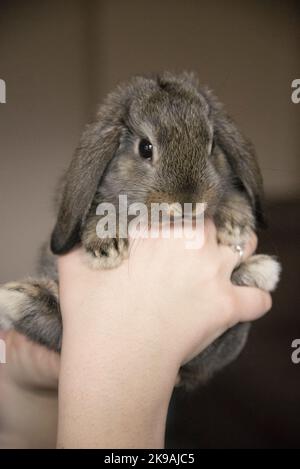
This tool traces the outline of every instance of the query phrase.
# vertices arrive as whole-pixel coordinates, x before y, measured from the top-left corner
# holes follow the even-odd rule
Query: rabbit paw
[[[46,346],[50,349],[58,351],[60,349],[62,330],[61,317],[58,302],[58,287],[57,283],[51,280],[43,279],[29,279],[21,282],[10,282],[1,286],[0,291],[0,328],[6,330],[13,328],[25,335],[35,342],[39,343]]]
[[[15,323],[22,318],[22,312],[25,306],[26,300],[25,286],[20,283],[16,282],[11,282],[1,286],[0,291],[0,329],[6,330],[14,327]]]
[[[227,245],[235,245],[239,244],[244,245],[248,241],[251,236],[251,227],[248,225],[242,226],[230,221],[226,221],[223,226],[219,228],[217,232],[217,239],[220,244]]]
[[[119,266],[124,259],[128,257],[128,240],[123,238],[110,238],[102,239],[98,238],[91,243],[92,244],[83,243],[86,250],[86,254],[85,259],[89,266],[94,269],[106,269],[113,268]]]
[[[233,272],[232,279],[235,284],[239,285],[254,286],[269,292],[274,291],[279,281],[281,270],[281,265],[274,257],[260,254],[258,255],[253,255],[244,262]]]
[[[217,228],[217,237],[220,244],[227,245],[245,244],[251,236],[252,230],[255,230],[255,220],[250,205],[243,195],[236,193],[231,196],[223,205],[215,216],[215,221]]]

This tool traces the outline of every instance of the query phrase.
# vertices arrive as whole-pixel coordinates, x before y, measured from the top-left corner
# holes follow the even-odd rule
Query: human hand
[[[129,257],[118,269],[94,272],[82,263],[82,252],[77,250],[59,259],[60,283],[60,296],[64,325],[60,390],[59,446],[64,447],[153,447],[163,445],[164,425],[168,403],[180,366],[190,360],[230,327],[239,322],[253,320],[265,313],[271,306],[270,295],[255,288],[235,286],[229,280],[239,258],[229,247],[217,245],[216,230],[211,222],[207,220],[205,228],[205,244],[199,251],[186,249],[182,239],[159,239],[141,240],[133,245]],[[245,257],[249,256],[256,248],[256,238],[254,234],[245,249]]]

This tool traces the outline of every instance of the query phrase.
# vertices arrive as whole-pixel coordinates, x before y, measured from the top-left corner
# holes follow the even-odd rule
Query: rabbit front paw
[[[222,226],[218,228],[217,233],[217,238],[219,243],[223,245],[227,245],[232,246],[239,244],[244,245],[250,238],[252,234],[251,226],[247,225],[242,226],[232,221],[227,220]]]
[[[85,260],[92,269],[108,269],[118,267],[121,263],[128,255],[128,240],[121,238],[108,238],[102,239],[98,238],[90,242],[83,242],[86,252]]]

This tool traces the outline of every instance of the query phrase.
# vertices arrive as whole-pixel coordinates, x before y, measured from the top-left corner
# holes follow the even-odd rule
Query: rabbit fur
[[[264,224],[262,179],[253,146],[241,133],[210,90],[199,85],[197,78],[193,73],[172,74],[168,71],[157,75],[133,77],[129,82],[120,85],[106,98],[93,122],[86,127],[78,147],[57,191],[57,220],[49,242],[43,247],[36,277],[5,284],[0,289],[0,328],[14,328],[36,342],[56,351],[60,352],[62,337],[62,323],[59,305],[56,261],[57,255],[66,253],[78,243],[82,244],[92,268],[113,268],[128,256],[128,240],[123,238],[99,238],[96,233],[96,227],[99,217],[96,213],[96,208],[100,202],[110,202],[117,205],[119,194],[127,194],[128,203],[142,202],[148,205],[152,202],[205,202],[207,206],[205,215],[213,219],[216,224],[219,242],[228,245],[245,244],[252,230],[256,231]],[[231,328],[180,370],[180,382],[190,388],[204,382],[213,374],[236,358],[245,344],[249,329],[249,323],[243,323]],[[233,272],[232,282],[239,285],[256,286],[268,291],[274,290],[279,278],[280,266],[277,260],[268,255],[254,255],[245,261]],[[152,161],[143,159],[138,153],[138,145],[142,138],[152,143],[155,154]]]

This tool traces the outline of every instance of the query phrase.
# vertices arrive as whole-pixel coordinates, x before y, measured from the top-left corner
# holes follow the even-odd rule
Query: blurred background
[[[91,119],[105,94],[119,82],[135,74],[157,72],[167,69],[172,71],[193,70],[198,73],[201,83],[208,84],[225,104],[227,109],[256,147],[264,178],[268,207],[269,229],[261,235],[260,250],[278,255],[283,265],[282,281],[274,297],[273,312],[255,324],[247,346],[239,359],[202,388],[189,395],[176,389],[170,408],[166,446],[176,448],[254,448],[299,447],[300,405],[300,366],[291,362],[291,340],[300,337],[300,296],[299,291],[300,263],[300,106],[291,102],[291,82],[300,76],[300,5],[298,1],[260,0],[73,0],[0,0],[0,78],[7,82],[7,104],[0,104],[0,237],[0,283],[33,273],[39,245],[48,235],[54,221],[52,203],[57,180],[68,164],[85,123]]]

